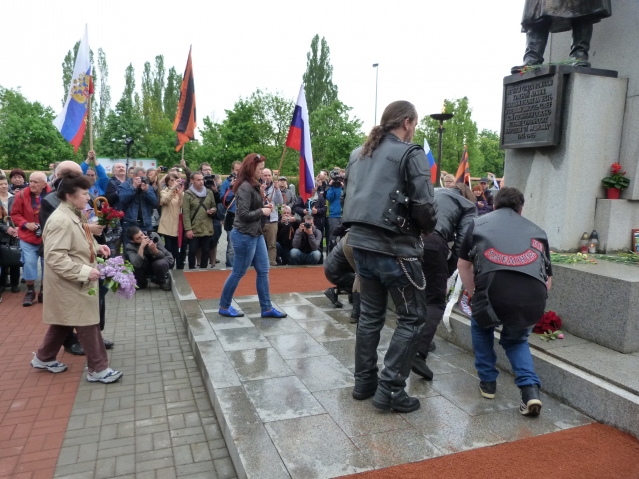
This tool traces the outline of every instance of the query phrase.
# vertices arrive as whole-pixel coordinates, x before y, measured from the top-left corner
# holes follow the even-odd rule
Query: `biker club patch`
[[[494,248],[491,248],[483,252],[484,255],[490,262],[501,265],[514,267],[527,265],[532,263],[537,260],[539,254],[531,249],[529,249],[520,254],[514,255],[506,254],[499,251]]]

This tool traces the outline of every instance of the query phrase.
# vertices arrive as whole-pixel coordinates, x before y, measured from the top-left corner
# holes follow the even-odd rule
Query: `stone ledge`
[[[614,426],[639,438],[639,396],[631,392],[557,358],[533,343],[531,349],[536,371],[541,380],[543,390],[598,421]],[[438,335],[467,351],[473,351],[470,324],[470,320],[454,311],[450,319],[452,330],[450,334],[442,324],[438,329]],[[496,347],[497,365],[508,372],[513,373],[502,347]],[[497,331],[494,336],[499,340],[500,336]]]
[[[290,477],[269,435],[244,391],[226,355],[220,346],[216,335],[207,319],[181,270],[171,270],[172,288],[181,317],[186,327],[196,362],[219,422],[231,458],[239,479],[285,479]]]

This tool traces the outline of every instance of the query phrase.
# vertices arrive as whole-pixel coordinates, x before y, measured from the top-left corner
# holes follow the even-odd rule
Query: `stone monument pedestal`
[[[619,160],[628,80],[580,73],[569,73],[564,91],[563,125],[558,146],[506,149],[505,173],[506,185],[519,188],[526,195],[523,215],[544,229],[548,236],[551,249],[555,251],[575,251],[584,232],[590,233],[596,226],[595,216],[598,199],[606,197],[601,181],[609,173],[610,165]],[[625,242],[608,236],[605,242],[616,249],[628,249],[630,245],[630,227],[623,237]],[[599,219],[602,226],[613,221],[613,217],[602,212]],[[607,226],[606,231],[616,231],[618,226]]]

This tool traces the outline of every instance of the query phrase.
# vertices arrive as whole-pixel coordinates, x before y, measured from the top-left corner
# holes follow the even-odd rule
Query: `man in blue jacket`
[[[152,217],[153,209],[157,207],[158,201],[155,191],[149,184],[146,175],[145,169],[141,167],[136,167],[133,171],[133,177],[120,185],[119,190],[119,203],[125,214],[122,223],[124,232],[131,226],[137,226],[144,232],[152,231]],[[124,234],[124,236],[124,245],[129,241]]]
[[[342,221],[342,212],[341,197],[343,190],[343,177],[338,169],[330,172],[330,180],[328,184],[328,188],[326,194],[326,200],[329,204],[328,228],[326,240],[328,254],[334,248],[337,242],[333,234],[334,229],[341,225]]]
[[[87,159],[80,165],[83,173],[86,176],[92,181],[92,185],[88,192],[95,197],[102,196],[104,195],[109,181],[106,171],[102,165],[99,165],[94,150],[89,150]]]

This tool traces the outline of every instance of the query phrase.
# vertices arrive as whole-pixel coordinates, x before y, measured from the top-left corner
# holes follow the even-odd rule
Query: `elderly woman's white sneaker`
[[[44,362],[38,359],[36,354],[31,362],[32,367],[39,369],[45,369],[52,373],[59,373],[63,372],[67,370],[67,365],[60,363],[56,361]]]
[[[118,381],[123,376],[122,372],[114,370],[111,368],[107,368],[100,372],[93,371],[87,374],[87,381],[91,382],[112,383]]]

